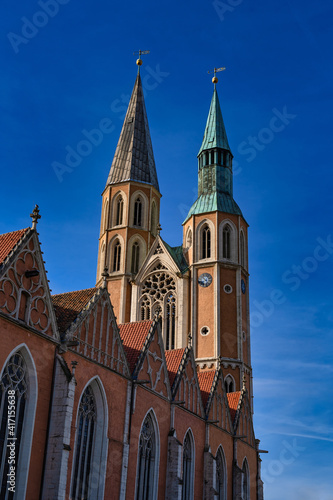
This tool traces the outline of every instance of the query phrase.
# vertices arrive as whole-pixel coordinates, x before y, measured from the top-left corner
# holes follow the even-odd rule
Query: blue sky
[[[242,0],[175,2],[121,2],[64,0],[14,3],[5,0],[0,20],[2,72],[0,78],[1,126],[1,233],[30,225],[29,213],[37,202],[43,215],[38,227],[53,293],[89,287],[95,283],[101,197],[136,74],[134,50],[149,49],[142,70],[148,116],[162,195],[162,236],[172,245],[181,244],[183,220],[197,193],[197,154],[201,143],[212,92],[208,70],[222,65],[228,69],[221,75],[218,90],[229,141],[235,160],[234,196],[250,225],[251,310],[256,432],[268,454],[262,456],[266,500],[333,500],[331,472],[333,434],[332,409],[332,345],[333,311],[332,307],[333,239],[331,135],[332,125],[332,4],[328,0],[315,3],[304,0],[271,2]],[[54,163],[66,165],[67,151],[76,150],[92,129],[100,128],[101,123],[109,125],[88,152],[84,150],[70,170],[56,176]]]

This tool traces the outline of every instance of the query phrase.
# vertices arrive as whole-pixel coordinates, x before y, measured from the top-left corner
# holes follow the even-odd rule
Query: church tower
[[[198,154],[198,197],[191,208],[183,225],[183,245],[186,250],[192,277],[190,321],[196,360],[201,369],[207,369],[221,362],[228,392],[240,391],[242,387],[242,379],[245,373],[249,394],[252,395],[251,381],[252,381],[250,351],[248,281],[247,240],[247,224],[238,205],[233,198],[233,179],[232,164],[233,156],[230,149],[223,120],[216,87],[217,77],[213,76],[214,89],[202,144]]]
[[[111,297],[118,323],[130,322],[131,300],[131,282],[138,271],[156,237],[159,224],[160,200],[161,196],[157,176],[148,123],[140,74],[141,58],[136,61],[139,67],[137,76],[105,188],[102,194],[102,209],[96,287],[102,284],[104,269],[107,268],[107,287]]]

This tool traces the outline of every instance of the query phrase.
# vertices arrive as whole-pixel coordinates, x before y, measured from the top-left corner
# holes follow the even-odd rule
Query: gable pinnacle
[[[106,267],[105,266],[103,273],[101,275],[103,279],[102,288],[107,288],[107,279],[109,276],[108,272],[108,268]]]
[[[30,215],[30,216],[32,219],[32,229],[36,229],[36,228],[38,221],[41,217],[41,216],[39,213],[39,206],[36,204],[33,211]]]
[[[244,371],[242,379],[242,390],[246,390],[246,376]]]

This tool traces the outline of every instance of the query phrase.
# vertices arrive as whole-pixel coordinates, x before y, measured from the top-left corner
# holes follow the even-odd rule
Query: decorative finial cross
[[[133,52],[133,55],[139,55],[139,57],[136,61],[136,63],[138,66],[138,73],[139,71],[141,66],[143,62],[142,63],[141,55],[149,54],[151,52],[148,50],[141,50]]]
[[[38,221],[41,217],[41,216],[39,213],[39,206],[36,204],[33,211],[30,215],[30,216],[32,219],[32,229],[36,229],[36,228]]]
[[[159,236],[162,229],[162,228],[160,224],[160,222],[157,226],[156,231],[157,229],[157,235]]]
[[[214,78],[213,76],[212,81],[214,84],[214,88],[217,82],[218,82],[218,78],[216,77],[216,73],[222,71],[223,71],[227,68],[223,67],[219,67],[221,68],[214,68],[213,70],[209,70],[208,73],[209,74],[214,73]]]
[[[107,279],[109,276],[108,272],[108,268],[106,267],[105,266],[103,273],[101,275],[103,279],[103,283],[102,287],[105,288],[107,288]]]
[[[191,348],[192,346],[192,336],[190,331],[188,334],[188,347]]]

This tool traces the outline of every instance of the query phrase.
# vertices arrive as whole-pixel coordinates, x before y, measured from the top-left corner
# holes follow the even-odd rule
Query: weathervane
[[[139,55],[139,57],[136,61],[136,63],[138,66],[138,71],[139,73],[140,67],[143,63],[141,57],[141,55],[149,54],[151,52],[148,50],[141,50],[133,52],[133,55]]]
[[[223,71],[227,68],[223,67],[220,67],[222,68],[214,68],[213,70],[209,70],[208,73],[209,74],[214,73],[214,78],[213,76],[212,81],[214,84],[214,88],[217,82],[218,82],[218,78],[216,77],[216,73],[219,72]]]

